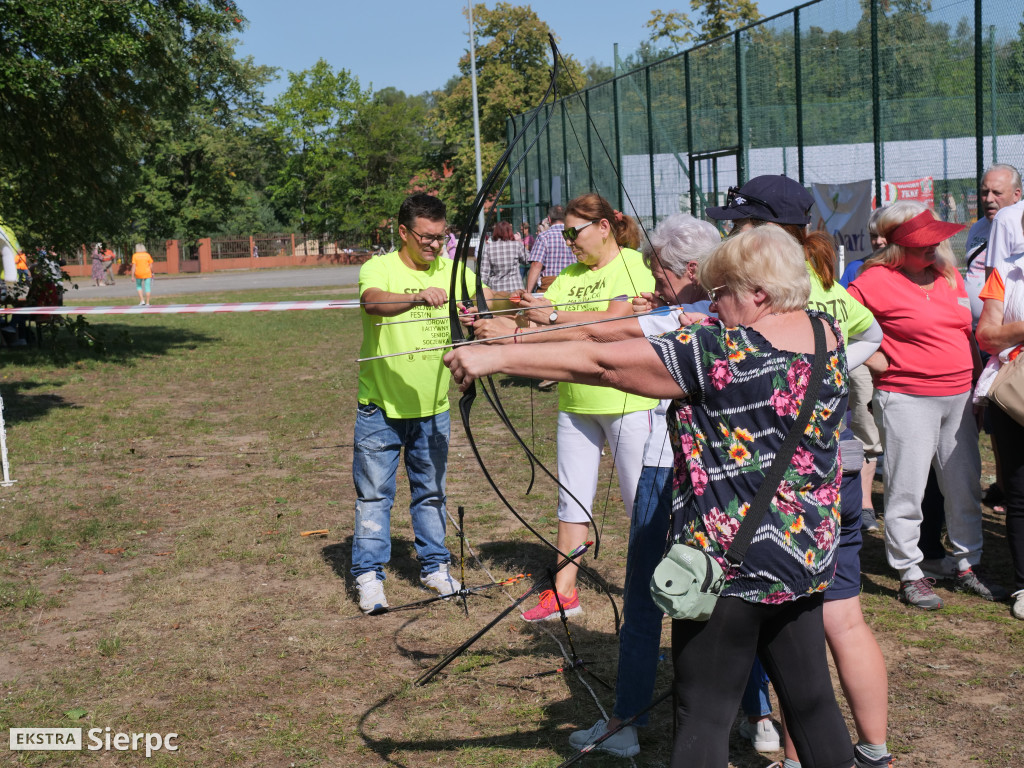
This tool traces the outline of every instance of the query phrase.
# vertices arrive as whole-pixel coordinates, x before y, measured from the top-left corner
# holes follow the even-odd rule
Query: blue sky
[[[468,24],[463,12],[467,3],[448,0],[237,0],[250,25],[241,35],[240,55],[253,57],[256,63],[280,68],[282,80],[266,87],[267,99],[272,99],[286,86],[285,72],[306,70],[322,57],[336,70],[345,69],[358,78],[362,87],[377,90],[391,86],[410,94],[439,89],[456,73],[458,60],[468,48]],[[649,36],[646,26],[651,10],[687,10],[690,0],[662,3],[597,0],[581,2],[545,0],[529,4],[557,35],[561,51],[585,64],[591,58],[603,64],[612,65],[614,43],[618,43],[621,58],[631,53]],[[795,0],[760,0],[758,7],[764,18],[798,5]]]

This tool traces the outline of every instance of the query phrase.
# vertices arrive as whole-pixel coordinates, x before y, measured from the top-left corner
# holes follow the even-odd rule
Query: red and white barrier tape
[[[361,306],[357,298],[351,300],[259,302],[239,303],[181,304],[153,305],[97,306],[53,306],[10,308],[0,308],[0,314],[27,315],[116,315],[214,313],[314,310],[337,308],[357,309]]]

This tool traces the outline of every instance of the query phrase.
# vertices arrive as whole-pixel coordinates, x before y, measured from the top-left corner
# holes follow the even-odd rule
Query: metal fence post
[[[615,134],[615,168],[613,168],[613,175],[622,179],[622,161],[621,138],[619,110],[620,106],[619,101],[619,80],[617,77],[612,81],[613,111],[613,123]],[[618,208],[621,212],[623,208],[623,195],[624,179],[617,184],[616,183]]]
[[[689,162],[690,210],[691,215],[698,216],[702,214],[697,212],[697,197],[695,167],[693,157],[693,128],[691,98],[691,82],[690,53],[688,49],[684,54],[685,106],[686,120],[687,154]]]
[[[588,173],[588,188],[592,191],[594,187],[594,180],[592,156],[592,151],[591,130],[590,119],[586,119],[586,126],[587,159]],[[585,93],[585,111],[588,116],[591,114],[590,109],[590,92],[588,89]]]
[[[532,187],[529,172],[529,154],[528,152],[523,155],[523,168],[522,172],[525,182],[526,196],[528,200],[532,192]],[[520,115],[520,130],[525,132],[525,115]],[[525,141],[525,135],[524,137],[524,146],[529,146]]]
[[[741,186],[746,182],[747,166],[747,153],[749,142],[747,134],[745,109],[746,93],[746,83],[745,60],[743,51],[741,34],[738,30],[734,35],[735,72],[737,95],[737,142],[738,150],[736,159],[737,179],[737,186]]]
[[[997,101],[996,52],[995,25],[989,25],[989,54],[990,76],[990,105],[992,133],[992,163],[998,163],[998,140],[997,117]]]
[[[654,156],[655,152],[653,130],[651,75],[651,68],[648,66],[644,68],[645,78],[647,137],[649,165],[651,196],[651,220],[652,226],[656,226],[657,222],[655,168]]]
[[[881,135],[879,49],[878,23],[879,5],[878,0],[871,0],[870,5],[871,60],[872,66],[872,112],[874,155],[875,185],[875,195],[877,206],[882,204],[881,188],[883,171],[882,164],[882,139]]]
[[[561,100],[561,123],[562,135],[564,183],[565,191],[564,196],[566,201],[572,199],[568,158],[568,147],[566,127],[566,99]]]
[[[794,11],[794,55],[796,130],[796,136],[798,155],[798,179],[802,185],[804,181],[804,146],[803,123],[802,74],[802,57],[800,19],[800,9],[798,6]]]
[[[554,179],[555,175],[552,160],[551,137],[551,131],[545,130],[547,142],[547,159],[549,182],[549,191],[548,198],[553,204],[554,192]],[[549,124],[550,120],[550,112],[554,106],[549,104],[545,109],[545,124]]]
[[[506,117],[506,138],[507,146],[512,144],[514,136],[513,129],[514,117]],[[517,184],[512,181],[509,185],[509,190],[510,200],[513,207],[512,210],[518,210],[515,208],[517,201]],[[517,170],[516,174],[517,178],[521,180],[520,172]]]

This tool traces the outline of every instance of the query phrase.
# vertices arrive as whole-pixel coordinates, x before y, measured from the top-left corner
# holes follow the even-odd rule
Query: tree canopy
[[[508,117],[538,106],[549,84],[552,65],[549,39],[550,29],[529,6],[516,6],[499,1],[492,10],[481,4],[473,8],[482,162],[484,168],[490,168],[497,161],[506,144],[506,121]],[[438,99],[437,132],[444,145],[443,156],[450,174],[438,180],[443,197],[455,216],[464,216],[476,195],[475,152],[473,141],[470,61],[468,48],[459,64],[460,76],[452,81]],[[557,85],[559,95],[566,95],[586,85],[582,66],[570,56],[564,56]]]
[[[236,34],[248,23],[230,0],[116,0],[4,0],[0,29],[0,213],[26,245],[68,246],[97,239],[160,239],[287,229],[367,245],[387,226],[403,197],[415,189],[440,193],[455,222],[466,214],[477,192],[468,43],[455,75],[434,93],[411,96],[392,88],[364,89],[350,72],[321,61],[303,72],[289,73],[287,90],[268,104],[262,91],[276,73],[236,54]],[[731,38],[704,47],[688,59],[694,72],[688,105],[684,103],[678,59],[650,69],[651,108],[660,115],[655,143],[664,144],[690,114],[697,151],[736,144],[736,61],[744,62],[747,141],[753,148],[794,144],[793,26],[780,23],[753,27],[742,35],[739,58]],[[947,24],[922,0],[887,0],[879,5],[880,83],[885,140],[964,136],[973,132],[974,43],[972,19]],[[549,27],[529,5],[473,5],[483,167],[492,167],[506,145],[506,120],[539,105],[552,71]],[[803,133],[807,143],[871,141],[870,19],[866,7],[859,21],[844,29],[802,28]],[[658,43],[679,49],[718,37],[760,18],[755,0],[691,0],[687,12],[655,10],[647,23],[651,37],[614,68],[590,59],[585,68],[569,55],[560,64],[559,97],[585,87],[601,132],[609,136],[615,120],[642,113],[648,105],[635,77],[618,81],[618,113],[602,80],[669,55]],[[1016,134],[1024,100],[1024,23],[1006,24],[985,53],[998,98],[997,131]],[[621,152],[646,152],[647,133],[621,129]],[[551,136],[535,172],[551,161]],[[574,102],[568,109],[570,123],[583,106]]]
[[[97,2],[90,0],[5,0],[0,22],[0,116],[4,126],[0,136],[0,193],[5,217],[30,239],[45,236],[49,241],[80,242],[85,232],[121,232],[131,220],[132,195],[142,182],[143,149],[168,126],[179,125],[197,104],[235,86],[236,64],[228,37],[245,21],[231,3],[196,0],[155,3],[144,0]]]

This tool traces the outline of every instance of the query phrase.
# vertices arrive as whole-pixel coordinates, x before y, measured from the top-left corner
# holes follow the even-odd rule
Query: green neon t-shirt
[[[448,392],[451,376],[441,359],[447,350],[441,349],[359,363],[358,400],[362,405],[372,403],[381,407],[390,418],[421,418],[435,415],[449,410]],[[370,315],[361,309],[363,336],[359,357],[367,357],[448,344],[451,338],[447,306],[438,307],[416,306],[409,311],[393,318]],[[449,292],[454,261],[438,256],[426,271],[413,270],[406,266],[396,251],[369,259],[359,270],[359,295],[371,288],[402,294],[415,294],[429,287],[439,287]],[[393,320],[410,320],[420,318],[433,318],[428,321],[382,326],[377,324]],[[475,283],[475,274],[467,269],[466,278],[471,290]]]
[[[843,335],[844,346],[848,343],[849,337],[857,335],[868,328],[875,321],[872,313],[848,293],[838,281],[834,282],[831,288],[826,292],[820,279],[813,270],[810,264],[806,264],[810,280],[811,290],[807,305],[808,308],[820,311],[832,316],[837,320]]]
[[[557,308],[558,312],[603,311],[609,307],[609,299],[619,296],[633,297],[642,292],[653,292],[655,283],[650,269],[643,264],[641,253],[632,249],[622,249],[618,257],[598,270],[592,270],[584,264],[576,263],[564,269],[545,292],[545,298],[556,304],[571,302],[588,302]],[[626,393],[607,387],[568,383],[559,383],[559,410],[571,413],[592,414],[618,414],[652,409],[658,404],[657,400]]]

